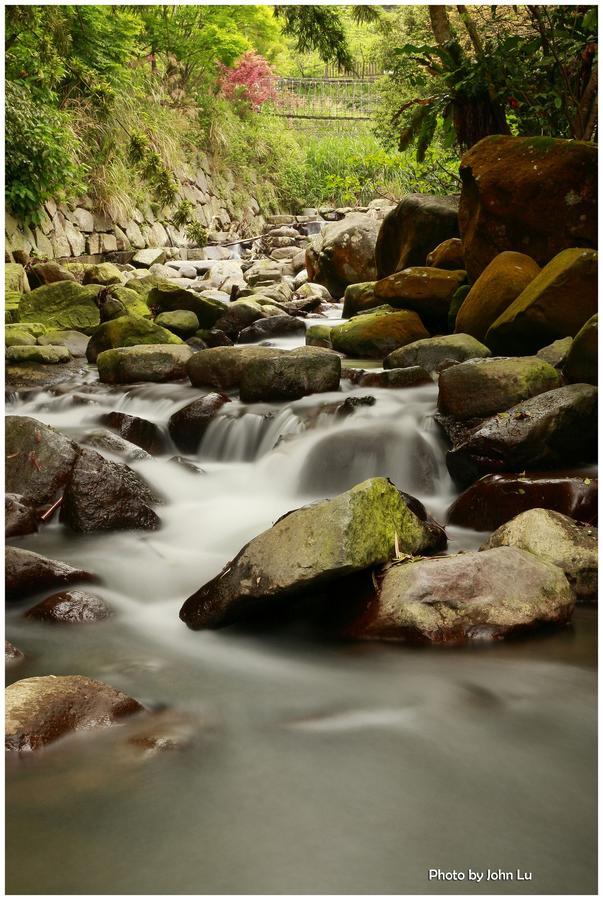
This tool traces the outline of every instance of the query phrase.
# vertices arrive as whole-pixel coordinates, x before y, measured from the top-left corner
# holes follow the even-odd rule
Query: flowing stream
[[[385,475],[420,500],[440,522],[456,494],[444,462],[445,447],[434,422],[437,387],[390,390],[357,388],[344,381],[338,394],[316,395],[285,405],[227,404],[204,436],[195,459],[202,471],[193,471],[170,459],[179,453],[173,446],[154,459],[130,463],[162,496],[160,531],[73,536],[56,521],[16,544],[94,571],[102,580],[96,591],[115,610],[111,619],[88,626],[54,626],[22,618],[43,593],[8,609],[7,636],[28,655],[24,663],[8,671],[10,680],[41,674],[82,674],[111,683],[172,719],[184,746],[160,753],[143,752],[127,740],[136,723],[60,741],[26,759],[9,760],[7,786],[7,889],[9,893],[593,893],[596,889],[595,617],[592,610],[578,607],[571,627],[521,640],[468,650],[335,642],[301,624],[192,633],[177,618],[183,599],[208,580],[249,540],[290,509],[336,494],[372,475]],[[179,383],[112,388],[97,384],[92,368],[86,383],[14,396],[6,411],[34,417],[77,439],[99,426],[99,415],[115,409],[156,422],[166,433],[169,416],[203,392]],[[427,880],[430,869],[513,872],[514,880],[472,882]],[[449,551],[478,547],[486,535],[449,527]],[[345,417],[336,411],[344,398],[375,398]],[[533,873],[531,881],[516,881],[517,870]]]

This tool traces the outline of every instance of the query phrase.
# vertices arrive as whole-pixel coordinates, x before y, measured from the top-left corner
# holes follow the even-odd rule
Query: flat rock
[[[307,395],[338,390],[341,376],[341,359],[335,352],[322,348],[303,347],[284,354],[263,357],[250,362],[243,371],[240,383],[240,397],[243,402],[282,402],[298,399]]]
[[[249,362],[266,357],[271,357],[287,351],[274,348],[245,346],[233,347],[215,347],[193,354],[187,364],[187,370],[191,383],[197,387],[211,387],[221,390],[229,390],[239,386],[242,375]]]
[[[192,355],[191,348],[184,344],[177,345],[163,344],[150,344],[138,346],[118,348],[104,351],[96,358],[100,381],[107,383],[129,384],[140,382],[158,382],[177,381],[185,378],[187,374],[187,364]]]
[[[472,359],[489,357],[491,353],[487,347],[477,340],[469,335],[463,334],[455,334],[428,338],[413,342],[395,351],[385,358],[383,365],[385,369],[397,369],[409,366],[420,367],[430,372],[437,371],[442,362],[446,360],[457,362],[462,362]]]

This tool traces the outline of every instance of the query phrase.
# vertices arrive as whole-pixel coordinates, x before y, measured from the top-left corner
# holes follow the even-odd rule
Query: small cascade
[[[210,425],[201,443],[199,452],[200,458],[224,462],[239,462],[256,460],[268,453],[285,437],[299,433],[304,430],[304,422],[287,406],[279,414],[245,412],[239,416],[225,414],[216,418]]]

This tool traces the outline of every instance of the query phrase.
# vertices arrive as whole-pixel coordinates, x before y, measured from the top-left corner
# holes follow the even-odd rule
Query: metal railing
[[[378,100],[376,81],[378,76],[368,76],[364,78],[323,76],[325,77],[285,77],[277,79],[277,99],[274,112],[280,116],[293,119],[344,120],[369,121],[373,116]]]

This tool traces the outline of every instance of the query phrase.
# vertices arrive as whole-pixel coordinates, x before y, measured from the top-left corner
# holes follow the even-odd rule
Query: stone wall
[[[5,256],[8,261],[23,261],[23,257],[36,256],[51,259],[66,259],[89,257],[91,261],[97,261],[108,254],[133,251],[149,247],[179,248],[183,251],[193,247],[183,230],[177,228],[169,219],[170,209],[158,209],[157,204],[147,203],[132,207],[128,213],[116,209],[111,214],[97,209],[90,197],[83,197],[75,204],[47,202],[41,214],[40,224],[30,228],[19,222],[7,211],[5,221]],[[243,208],[235,209],[232,198],[236,187],[232,174],[220,175],[215,172],[210,157],[203,157],[196,171],[180,175],[180,193],[182,198],[193,202],[198,220],[209,230],[209,242],[216,243],[260,233],[264,220],[257,200],[249,194],[244,199]]]

